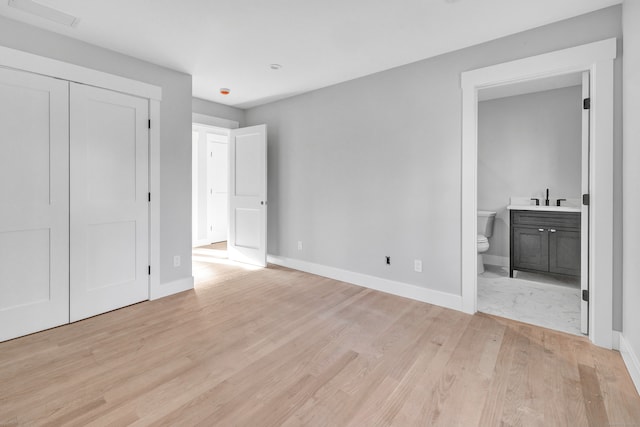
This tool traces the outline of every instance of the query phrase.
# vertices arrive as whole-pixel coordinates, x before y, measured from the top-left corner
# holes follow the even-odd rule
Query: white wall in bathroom
[[[493,235],[490,240],[490,248],[485,261],[489,262],[509,256],[509,213],[507,208],[510,196],[539,197],[544,204],[544,193],[546,188],[550,188],[550,204],[555,204],[557,198],[579,198],[581,173],[581,121],[582,111],[580,86],[565,88],[480,102],[478,112],[478,209],[497,211]]]

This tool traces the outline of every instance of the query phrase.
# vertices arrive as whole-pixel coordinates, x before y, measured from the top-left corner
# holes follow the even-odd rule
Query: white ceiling
[[[9,7],[6,0],[0,0],[0,14],[27,23],[193,75],[193,96],[229,105],[246,108],[395,67],[620,3],[623,0],[101,0],[35,0],[41,3],[78,17],[79,21],[74,28],[66,27]],[[218,91],[222,87],[231,88],[231,95],[223,96]],[[271,63],[282,64],[282,69],[275,71],[268,68]]]

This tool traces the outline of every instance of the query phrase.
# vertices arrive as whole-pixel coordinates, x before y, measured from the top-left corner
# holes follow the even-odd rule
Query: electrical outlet
[[[415,272],[422,272],[422,261],[420,260],[414,260],[414,268]]]
[[[173,258],[173,266],[176,267],[180,267],[181,265],[181,257],[179,255],[175,255]]]
[[[303,243],[302,241],[298,241],[297,244],[297,249],[298,251],[302,251],[303,249]]]

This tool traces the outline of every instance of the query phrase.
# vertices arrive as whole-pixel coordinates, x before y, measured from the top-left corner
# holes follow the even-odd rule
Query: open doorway
[[[588,274],[582,274],[581,266],[588,263],[588,209],[583,210],[581,198],[584,188],[588,189],[588,124],[589,116],[583,105],[589,86],[588,72],[578,72],[518,83],[485,88],[478,91],[478,155],[477,176],[478,230],[478,311],[578,335],[588,331],[587,314],[588,304],[582,304],[581,289],[588,289]],[[582,215],[586,217],[582,228]]]
[[[192,247],[213,249],[218,255],[223,251],[224,258],[266,268],[267,228],[267,125],[256,125],[251,127],[228,129],[193,122],[192,127]]]
[[[222,128],[194,123],[192,129],[192,246],[197,247],[214,243],[226,243],[228,239],[228,186],[229,162],[228,147],[230,130]]]

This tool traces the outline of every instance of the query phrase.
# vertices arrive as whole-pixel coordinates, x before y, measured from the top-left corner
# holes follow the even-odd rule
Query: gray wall
[[[192,112],[206,115],[214,117],[221,118],[238,122],[240,127],[243,127],[245,123],[245,112],[244,110],[224,105],[198,98],[192,98]]]
[[[506,208],[511,196],[538,197],[543,205],[545,188],[550,188],[550,203],[554,204],[557,198],[580,198],[581,190],[582,95],[580,86],[566,88],[480,102],[478,108],[478,208],[497,212],[493,235],[490,239],[489,255],[509,257],[509,213]]]
[[[191,277],[191,76],[164,68],[60,35],[0,17],[0,44],[12,48],[145,82],[162,87],[161,120],[161,186],[160,190],[161,252],[160,281],[164,283]],[[173,255],[180,255],[182,259],[182,267],[173,268]]]
[[[269,253],[363,273],[459,295],[461,291],[460,217],[461,201],[461,104],[460,72],[621,35],[621,7],[617,6],[579,17],[415,63],[248,110],[247,125],[265,123],[268,127]],[[616,89],[617,150],[621,146],[619,113],[621,94],[619,85]],[[424,273],[413,273],[413,259],[423,259]],[[620,80],[620,60],[616,60],[616,80]],[[304,251],[296,251],[297,240],[304,241]],[[392,256],[391,267],[384,264],[384,255]],[[622,312],[618,304],[615,308],[617,325]]]
[[[624,176],[624,238],[623,265],[624,321],[623,336],[637,357],[640,357],[640,239],[640,221],[638,221],[640,209],[640,146],[640,2],[627,0],[623,4],[624,16],[623,21],[625,50],[624,71]],[[636,387],[640,388],[640,383],[636,381]]]

